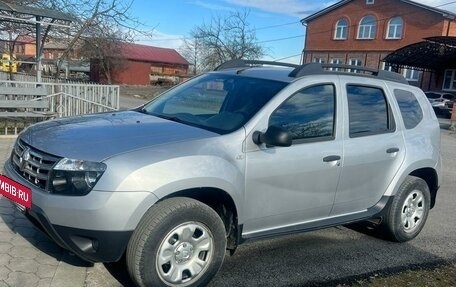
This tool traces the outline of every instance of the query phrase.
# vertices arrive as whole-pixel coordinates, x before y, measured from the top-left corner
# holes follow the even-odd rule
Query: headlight
[[[49,192],[63,195],[82,196],[89,193],[95,185],[106,169],[106,164],[102,163],[63,158],[55,165],[50,174],[48,186]]]

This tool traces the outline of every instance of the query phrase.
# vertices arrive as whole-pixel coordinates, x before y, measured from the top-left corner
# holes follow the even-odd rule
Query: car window
[[[408,91],[403,90],[399,89],[395,89],[394,94],[399,106],[404,123],[406,129],[412,129],[420,123],[423,118],[423,113],[420,105],[414,94]]]
[[[453,100],[454,100],[455,96],[450,94],[445,94],[442,96],[444,99]]]
[[[273,97],[289,83],[285,82],[227,74],[215,73],[208,73],[192,79],[172,89],[167,91],[146,105],[141,111],[148,114],[185,124],[209,130],[221,134],[225,134],[238,129],[246,123],[254,115]]]
[[[269,125],[279,126],[289,131],[294,141],[299,140],[326,140],[334,137],[335,101],[335,87],[331,84],[325,84],[306,88],[296,93],[285,101],[279,108],[272,113],[269,121]]]
[[[349,133],[350,137],[357,137],[390,132],[395,129],[394,121],[383,91],[382,88],[353,85],[347,85],[347,96],[349,112]]]
[[[215,114],[219,112],[227,94],[227,90],[224,87],[224,82],[215,80],[213,81],[201,82],[186,89],[182,90],[179,97],[172,97],[163,105],[163,112],[167,114],[187,113],[203,115],[206,114]]]
[[[430,99],[435,99],[440,98],[440,95],[435,93],[430,92],[426,92],[428,93],[425,93],[426,97]]]

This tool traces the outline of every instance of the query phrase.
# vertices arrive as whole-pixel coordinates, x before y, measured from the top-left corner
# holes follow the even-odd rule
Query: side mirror
[[[284,129],[280,127],[274,126],[269,126],[265,133],[259,131],[255,131],[252,136],[253,136],[253,142],[258,145],[264,143],[270,146],[277,146],[286,147],[291,146],[292,142],[292,138],[289,132]]]

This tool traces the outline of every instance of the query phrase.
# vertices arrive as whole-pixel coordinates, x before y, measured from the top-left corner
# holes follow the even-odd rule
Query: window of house
[[[362,60],[361,60],[357,58],[353,58],[349,60],[349,65],[356,66],[362,66]],[[358,73],[359,71],[355,69],[350,69],[349,72]]]
[[[331,64],[340,64],[338,65],[344,64],[344,60],[341,58],[332,58],[330,61]],[[338,71],[340,70],[337,68],[331,68],[331,70]]]
[[[362,18],[359,24],[358,33],[358,39],[375,39],[376,35],[377,22],[374,16],[369,15]]]
[[[399,106],[404,123],[406,129],[411,129],[415,127],[420,123],[423,118],[423,112],[416,97],[413,93],[403,90],[397,89],[393,91]]]
[[[348,35],[348,21],[345,19],[340,19],[336,24],[334,39],[339,40],[343,40],[347,39]]]
[[[390,132],[395,130],[394,121],[384,94],[383,90],[379,88],[355,85],[347,85],[347,96],[349,112],[349,133],[350,137],[356,137],[372,135]]]
[[[452,69],[448,69],[450,70],[445,70],[443,88],[443,90],[452,91],[456,91],[456,70]]]
[[[403,21],[401,17],[394,17],[388,22],[387,39],[400,39],[402,38],[403,30]]]
[[[290,132],[293,140],[303,141],[328,140],[334,138],[335,102],[335,87],[331,84],[324,84],[306,88],[298,92],[285,101],[279,108],[272,113],[269,122],[269,126],[273,125],[281,127]]]
[[[419,81],[420,73],[418,70],[410,69],[404,69],[403,74],[407,81],[409,81],[414,82]]]
[[[385,62],[381,62],[381,69],[383,70],[392,72],[395,71],[394,67],[391,65]]]
[[[313,61],[315,63],[319,63],[324,64],[326,62],[325,59],[324,59],[320,57],[315,57]]]

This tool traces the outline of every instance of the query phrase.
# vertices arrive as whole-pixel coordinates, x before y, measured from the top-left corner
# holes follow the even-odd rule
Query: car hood
[[[101,161],[117,154],[157,145],[174,143],[174,142],[194,140],[217,136],[216,133],[134,111],[126,111],[122,112],[105,113],[66,118],[39,123],[28,128],[21,134],[20,139],[37,149],[50,154],[62,157],[95,161]]]

